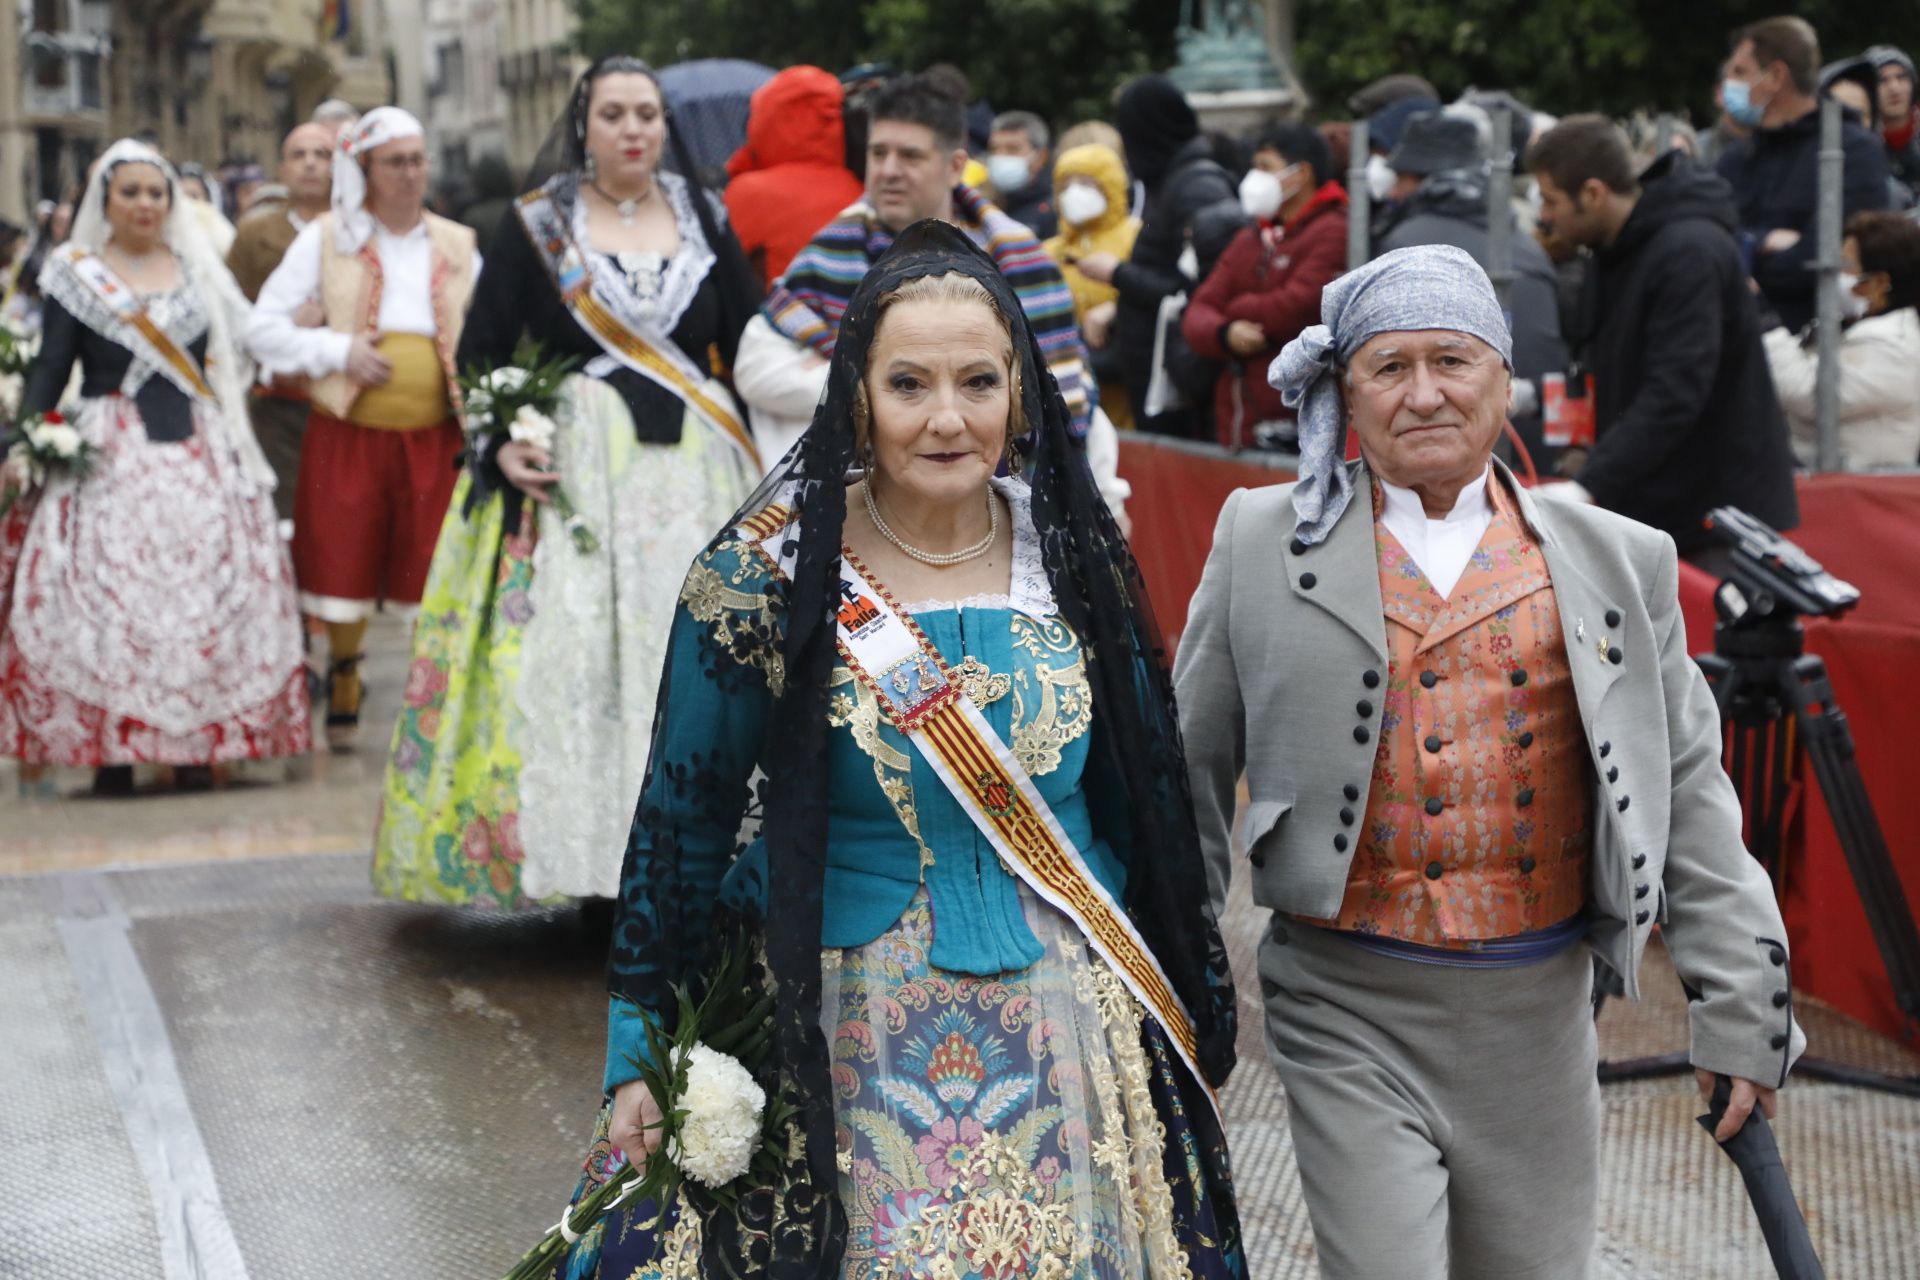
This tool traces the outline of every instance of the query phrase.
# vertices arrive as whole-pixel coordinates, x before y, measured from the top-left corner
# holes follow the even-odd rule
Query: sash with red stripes
[[[1122,907],[1091,870],[1030,777],[975,704],[961,692],[940,652],[849,549],[842,552],[837,617],[837,649],[851,671],[879,700],[885,715],[914,746],[1009,868],[1038,895],[1069,918],[1161,1027],[1218,1112],[1219,1104],[1198,1062],[1197,1030],[1157,959]],[[790,510],[775,506],[742,524],[741,532],[781,571],[789,567],[773,540],[785,527]]]

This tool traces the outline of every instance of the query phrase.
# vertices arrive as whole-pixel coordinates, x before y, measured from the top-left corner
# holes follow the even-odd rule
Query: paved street
[[[119,1280],[292,1280],[351,1277],[489,1280],[559,1216],[596,1106],[602,1027],[600,945],[573,910],[491,918],[380,902],[367,889],[366,865],[382,748],[403,672],[399,626],[384,622],[371,638],[372,707],[362,755],[256,768],[225,793],[19,801],[11,773],[0,776],[0,1069],[8,1101],[0,1146],[0,1277],[70,1276]],[[1699,1108],[1690,1080],[1672,1078],[1608,1087],[1598,1277],[1741,1280],[1771,1274],[1735,1174],[1691,1120]],[[1920,1278],[1920,1103],[1811,1082],[1790,1089],[1778,1129],[1814,1233],[1833,1277]],[[1313,1276],[1311,1241],[1285,1130],[1285,1101],[1259,1051],[1257,1008],[1244,1011],[1243,1065],[1226,1097],[1256,1280]],[[1682,1045],[1685,1022],[1676,983],[1656,972],[1648,1004],[1608,1008],[1601,1035],[1609,1055],[1634,1056]],[[1920,1061],[1814,1007],[1805,1012],[1816,1052],[1909,1073]],[[1260,923],[1242,896],[1228,921],[1237,961],[1246,964]],[[70,794],[87,785],[78,773],[56,780]]]

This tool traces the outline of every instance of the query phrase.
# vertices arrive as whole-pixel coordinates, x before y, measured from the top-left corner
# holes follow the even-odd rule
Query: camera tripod
[[[1920,937],[1856,763],[1854,741],[1844,712],[1838,708],[1823,660],[1805,652],[1804,626],[1790,611],[1734,615],[1717,596],[1721,619],[1715,630],[1715,652],[1699,659],[1731,738],[1728,771],[1740,796],[1747,825],[1747,847],[1778,887],[1784,879],[1796,764],[1804,751],[1831,816],[1859,898],[1910,1031],[1920,1023]],[[1920,1077],[1892,1075],[1809,1056],[1797,1063],[1796,1075],[1920,1098]],[[1601,1063],[1602,1081],[1640,1078],[1689,1069],[1685,1053]],[[1596,996],[1596,1015],[1604,996]]]

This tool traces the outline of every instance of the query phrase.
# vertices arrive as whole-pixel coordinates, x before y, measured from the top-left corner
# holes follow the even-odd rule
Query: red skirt
[[[419,601],[457,477],[456,462],[464,444],[461,429],[452,421],[410,431],[361,427],[315,409],[309,419],[300,462],[294,512],[293,564],[303,612],[328,622],[352,622],[367,617],[380,601],[413,606]]]

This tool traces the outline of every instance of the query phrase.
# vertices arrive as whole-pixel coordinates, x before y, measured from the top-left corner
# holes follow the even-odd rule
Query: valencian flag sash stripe
[[[149,316],[139,297],[96,255],[75,247],[70,252],[70,263],[77,278],[104,303],[118,321],[131,331],[115,337],[137,339],[126,343],[130,349],[141,350],[159,370],[185,394],[209,401],[216,401],[216,395],[193,356],[178,346]]]
[[[850,550],[842,550],[836,631],[840,654],[857,679],[876,695],[888,719],[907,737],[1013,873],[1072,922],[1162,1028],[1219,1116],[1219,1101],[1198,1062],[1197,1032],[1166,974],[1124,910],[1092,872],[1031,779],[975,704],[963,694],[940,652]],[[786,508],[775,506],[742,523],[739,531],[784,578],[788,560],[769,544],[791,517]]]
[[[524,195],[515,209],[569,312],[614,360],[669,390],[694,409],[697,415],[744,455],[757,471],[763,468],[749,429],[730,405],[707,392],[707,376],[666,336],[646,333],[621,318],[595,290],[595,278],[573,237],[571,228],[545,187]]]

